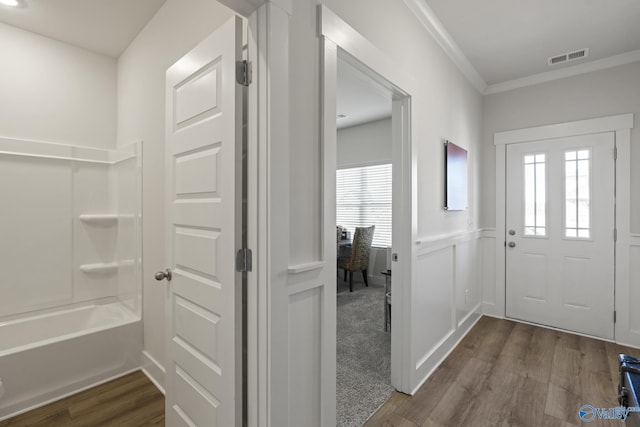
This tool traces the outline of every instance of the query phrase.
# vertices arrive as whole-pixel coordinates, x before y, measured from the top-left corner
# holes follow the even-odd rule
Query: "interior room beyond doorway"
[[[390,277],[391,265],[393,186],[392,173],[392,108],[391,93],[369,77],[346,62],[338,60],[337,108],[336,211],[338,268],[337,285],[337,425],[343,427],[360,426],[395,391],[391,384],[391,372]]]

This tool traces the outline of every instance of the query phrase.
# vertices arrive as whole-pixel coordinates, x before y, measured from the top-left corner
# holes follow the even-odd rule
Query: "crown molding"
[[[446,30],[440,21],[425,0],[404,0],[404,2],[458,68],[474,87],[482,94],[487,90],[487,84],[469,61],[460,48]]]
[[[541,73],[521,78],[490,85],[484,92],[485,95],[498,93],[529,86],[592,72],[606,69],[633,63],[640,62],[640,50],[633,51],[569,67]]]

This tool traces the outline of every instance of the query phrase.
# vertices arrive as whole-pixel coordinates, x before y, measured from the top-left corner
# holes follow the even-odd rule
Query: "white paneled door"
[[[166,161],[167,169],[166,233],[167,257],[172,277],[167,287],[166,419],[168,426],[233,427],[241,424],[241,372],[242,364],[241,341],[241,275],[235,271],[235,254],[241,242],[242,87],[235,82],[235,63],[241,59],[241,20],[234,17],[168,69],[166,76]]]
[[[614,132],[514,144],[507,146],[506,279],[506,312],[508,317],[610,339],[614,333],[614,244],[615,185]]]

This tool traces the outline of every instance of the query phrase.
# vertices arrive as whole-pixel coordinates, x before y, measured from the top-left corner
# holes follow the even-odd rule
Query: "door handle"
[[[509,242],[508,245],[510,248],[514,248],[516,245],[516,243],[514,242]]]
[[[170,282],[172,279],[172,273],[170,268],[168,268],[164,271],[160,271],[156,272],[154,277],[157,281],[161,281],[165,279]]]

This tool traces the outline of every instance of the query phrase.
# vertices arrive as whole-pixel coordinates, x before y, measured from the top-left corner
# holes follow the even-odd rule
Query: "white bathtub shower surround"
[[[0,322],[0,372],[5,392],[0,401],[0,420],[4,419],[121,375],[139,368],[142,334],[140,318],[119,302],[88,306]]]
[[[61,341],[119,326],[139,320],[140,319],[118,302],[107,304],[83,306],[66,310],[63,310],[0,322],[0,357]]]
[[[0,224],[0,256],[4,276],[0,286],[0,317],[13,315],[113,297],[123,301],[137,314],[140,310],[141,255],[140,240],[140,221],[141,147],[139,143],[113,150],[107,150],[4,138],[0,138],[0,196],[3,220]]]
[[[2,203],[2,220],[0,224],[0,264],[3,270],[3,279],[0,283],[0,376],[5,394],[0,400],[0,420],[139,368],[142,345],[141,308],[141,142],[113,150],[107,150],[6,138],[0,138],[0,199]]]

